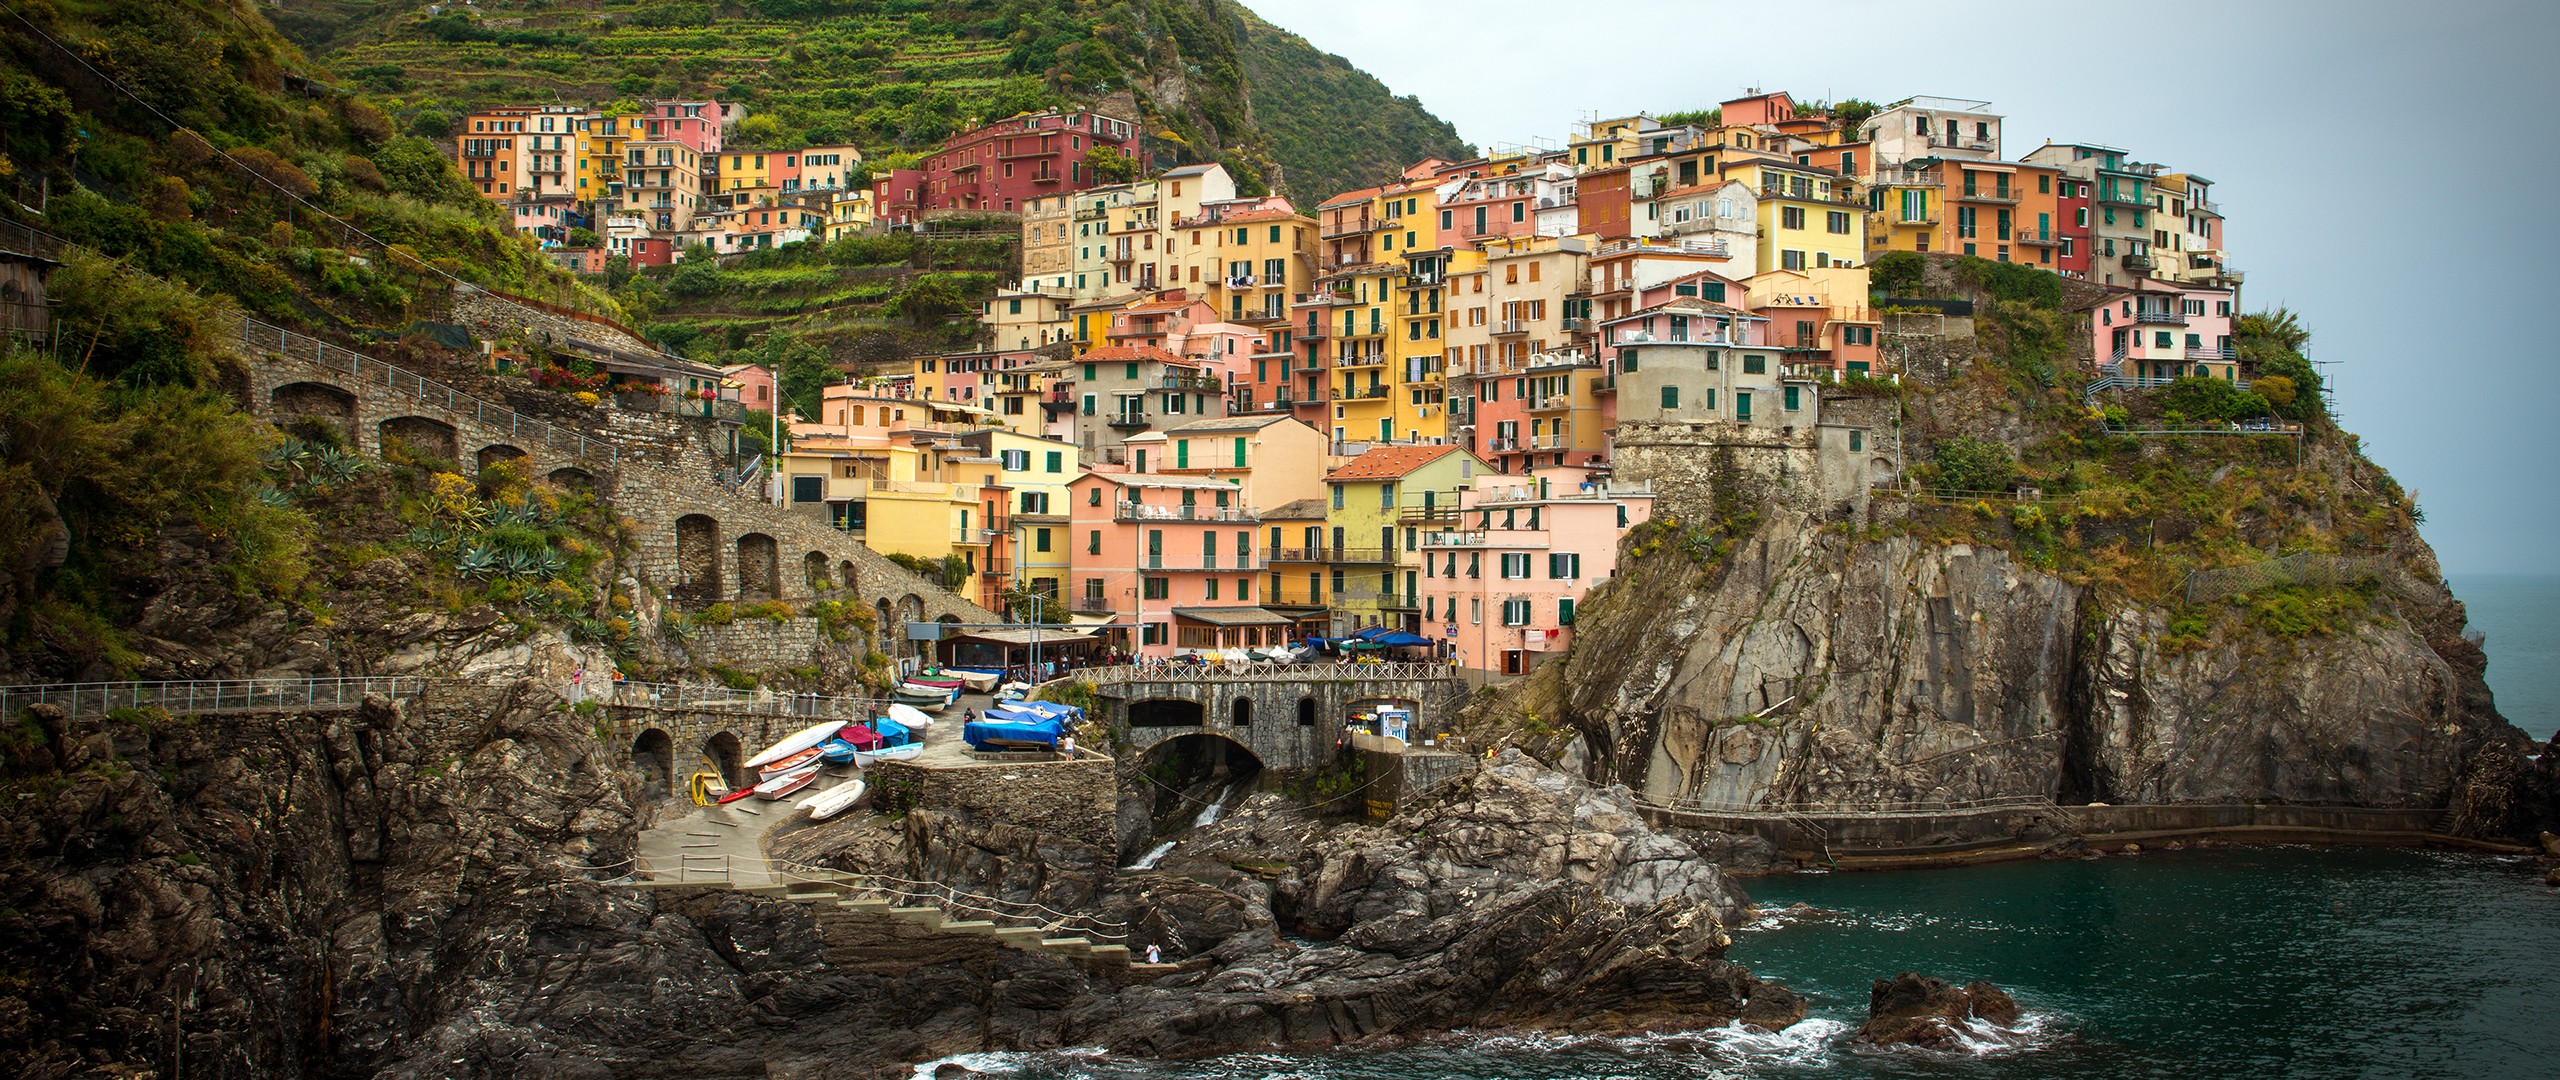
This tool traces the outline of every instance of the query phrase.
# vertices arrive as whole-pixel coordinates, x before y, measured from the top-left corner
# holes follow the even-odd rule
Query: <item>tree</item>
[[[1862,99],[1853,98],[1843,100],[1832,105],[1831,112],[1837,130],[1854,139],[1860,138],[1865,124],[1882,108],[1877,103]]]
[[[1939,444],[1934,451],[1932,459],[1938,470],[1936,487],[1941,495],[1963,495],[1985,493],[2006,493],[2010,488],[2015,472],[2014,458],[2004,444],[1965,434]]]
[[[925,328],[939,325],[975,305],[975,297],[965,288],[960,275],[932,273],[919,276],[885,308],[887,313],[906,318],[913,327]]]
[[[1107,185],[1133,182],[1137,177],[1138,165],[1135,159],[1115,147],[1105,145],[1093,147],[1083,159],[1099,184]]]

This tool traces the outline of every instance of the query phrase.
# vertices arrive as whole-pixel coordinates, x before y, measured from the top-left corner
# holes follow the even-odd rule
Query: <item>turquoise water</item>
[[[1024,1080],[1285,1080],[1491,1080],[1495,1078],[1888,1078],[2495,1077],[2560,1076],[2560,903],[2525,860],[2390,850],[2263,848],[2158,853],[2088,862],[2033,862],[1907,873],[1791,875],[1749,882],[1768,915],[1738,936],[1730,956],[1808,996],[1812,1019],[1776,1036],[1725,1030],[1627,1041],[1467,1038],[1392,1051],[1241,1055],[1165,1064],[1092,1054],[964,1056],[963,1065]],[[1986,1035],[1966,1052],[1857,1050],[1846,1039],[1863,1016],[1869,980],[1906,969],[1962,981],[1986,977],[2014,994],[2030,1015],[2020,1034]]]
[[[2503,716],[2538,739],[2548,740],[2560,726],[2560,577],[2466,575],[2448,579],[2458,597],[2466,603],[2471,628],[2486,633],[2487,677]]]

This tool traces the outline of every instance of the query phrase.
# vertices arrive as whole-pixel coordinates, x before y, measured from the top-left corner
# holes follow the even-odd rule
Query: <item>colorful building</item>
[[[1479,475],[1471,488],[1459,489],[1456,509],[1420,534],[1421,632],[1450,643],[1457,665],[1494,676],[1521,676],[1542,660],[1561,655],[1571,644],[1577,607],[1592,587],[1614,575],[1618,541],[1628,529],[1650,519],[1653,501],[1651,485],[1611,482],[1603,471],[1549,467],[1518,475]]]
[[[1104,147],[1135,156],[1138,150],[1135,124],[1094,112],[1051,112],[1018,115],[955,134],[906,178],[882,191],[877,203],[893,218],[906,221],[939,210],[990,210],[1017,212],[1033,198],[1092,187],[1098,182],[1085,157]]]
[[[1128,636],[1141,655],[1164,656],[1183,651],[1266,646],[1284,642],[1292,621],[1255,605],[1256,591],[1266,563],[1257,539],[1260,516],[1233,485],[1208,477],[1135,471],[1088,471],[1071,482],[1069,500],[1072,575],[1077,585],[1069,606],[1077,615],[1108,616],[1112,625],[1135,630]]]
[[[1419,633],[1421,627],[1419,538],[1425,527],[1437,527],[1456,511],[1457,492],[1491,467],[1462,448],[1449,445],[1399,445],[1374,447],[1325,475],[1329,499],[1326,529],[1334,580],[1330,582],[1335,633],[1381,624]]]

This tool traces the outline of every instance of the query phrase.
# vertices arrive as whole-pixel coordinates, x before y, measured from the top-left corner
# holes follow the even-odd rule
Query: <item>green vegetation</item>
[[[2015,463],[2006,445],[1966,434],[1940,443],[1931,454],[1936,476],[1934,487],[1943,495],[1959,495],[2008,492],[2015,473]]]
[[[1270,158],[1281,167],[1281,190],[1306,209],[1335,194],[1392,180],[1411,162],[1430,156],[1461,161],[1474,155],[1452,126],[1428,112],[1414,96],[1397,94],[1341,58],[1317,50],[1300,37],[1272,27],[1241,7],[1232,9],[1241,23],[1254,118],[1270,139]],[[1243,184],[1247,175],[1231,160],[1228,167]]]

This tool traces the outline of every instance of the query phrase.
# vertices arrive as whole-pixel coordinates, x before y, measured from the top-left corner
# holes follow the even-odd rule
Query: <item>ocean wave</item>
[[[936,1070],[945,1065],[956,1065],[974,1073],[997,1077],[1030,1074],[1044,1075],[1053,1074],[1057,1066],[1068,1061],[1101,1059],[1110,1053],[1101,1047],[1079,1047],[1042,1051],[988,1051],[956,1054],[915,1065],[911,1080],[933,1080]]]

